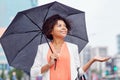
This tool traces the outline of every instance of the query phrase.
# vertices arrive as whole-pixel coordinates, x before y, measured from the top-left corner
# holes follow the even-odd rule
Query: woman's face
[[[68,32],[68,28],[67,30],[66,25],[63,20],[58,20],[56,24],[55,24],[51,33],[53,37],[54,39],[54,37],[59,38],[65,38]]]

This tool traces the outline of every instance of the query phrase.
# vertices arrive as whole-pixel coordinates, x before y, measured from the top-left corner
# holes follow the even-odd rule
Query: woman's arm
[[[54,61],[52,61],[42,67],[41,69],[41,73],[43,73],[49,70],[49,69],[54,63]]]
[[[92,59],[88,61],[82,68],[85,73],[92,64],[93,62],[94,64],[94,59]]]
[[[55,63],[55,59],[59,58],[58,57],[58,54],[54,53],[52,54],[51,54],[49,63],[45,65],[41,68],[41,73],[43,73],[49,70],[49,68],[53,66]]]
[[[97,61],[100,62],[104,62],[109,60],[111,58],[109,57],[97,57],[97,56],[93,58],[88,61],[82,68],[84,71],[85,73],[91,65],[95,62]]]
[[[41,69],[41,73],[43,73],[49,70],[50,66],[49,62],[48,64],[44,65]]]

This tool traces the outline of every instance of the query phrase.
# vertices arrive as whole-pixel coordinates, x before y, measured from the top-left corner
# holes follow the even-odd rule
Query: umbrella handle
[[[51,47],[47,38],[46,35],[44,35],[49,47],[52,53],[53,53],[53,51]],[[54,59],[55,62],[54,71],[56,68],[57,59]],[[42,33],[44,34],[43,31]]]
[[[54,70],[56,70],[56,67],[57,59],[54,59],[55,63]]]
[[[45,37],[45,38],[47,42],[52,53],[53,53],[53,50],[52,49],[46,36]],[[56,68],[57,59],[54,59],[55,62],[54,71]],[[44,34],[44,33],[43,32],[43,34]]]

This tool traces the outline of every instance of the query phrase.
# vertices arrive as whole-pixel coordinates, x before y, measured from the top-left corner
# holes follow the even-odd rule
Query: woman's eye
[[[67,25],[63,24],[64,27],[67,27],[65,26]]]
[[[61,25],[58,25],[58,27],[61,27]]]
[[[66,27],[66,25],[64,25],[58,24],[58,27],[63,27],[61,26]]]

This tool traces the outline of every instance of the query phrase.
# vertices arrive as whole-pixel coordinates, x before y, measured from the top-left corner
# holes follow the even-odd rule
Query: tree
[[[4,80],[6,79],[5,72],[4,74],[4,69],[3,69],[0,77]]]
[[[10,78],[10,80],[12,80],[12,73],[15,72],[16,72],[16,76],[18,80],[22,80],[21,79],[23,75],[23,71],[16,69],[14,69],[9,72]]]

